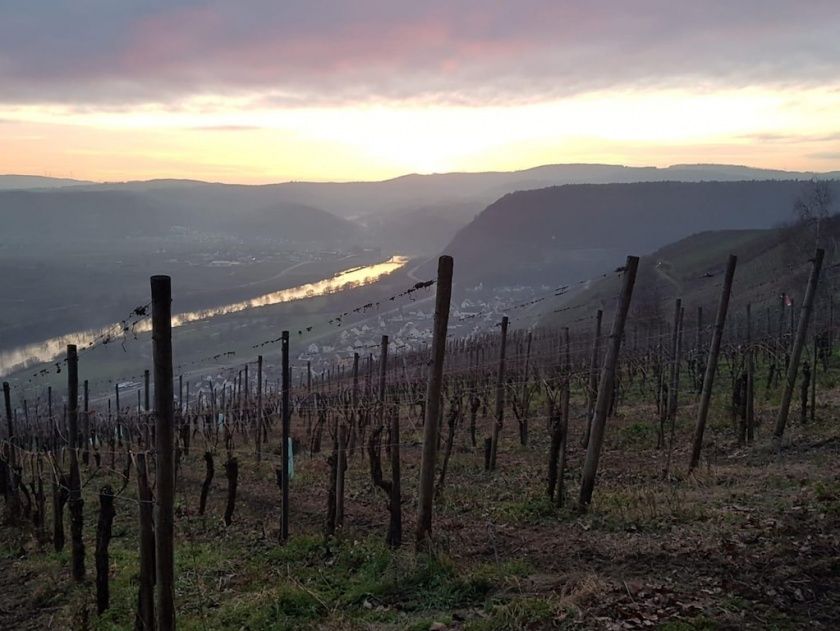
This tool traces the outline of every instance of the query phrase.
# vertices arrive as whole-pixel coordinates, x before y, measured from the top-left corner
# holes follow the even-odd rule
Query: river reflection
[[[394,256],[386,261],[366,266],[347,269],[329,278],[261,295],[247,300],[210,308],[176,314],[172,318],[173,328],[251,309],[336,293],[349,289],[370,284],[404,266],[409,260],[404,256]],[[52,361],[64,355],[67,344],[75,344],[81,349],[102,338],[116,338],[122,335],[122,324],[117,323],[101,328],[67,334],[0,353],[0,376],[38,364]],[[135,332],[147,332],[151,330],[151,319],[144,319],[136,325]]]

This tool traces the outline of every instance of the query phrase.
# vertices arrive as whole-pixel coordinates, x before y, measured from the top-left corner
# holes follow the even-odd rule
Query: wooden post
[[[349,450],[352,455],[356,442],[357,437],[359,434],[360,415],[359,406],[359,361],[360,357],[358,353],[354,351],[352,375],[351,404],[351,418],[352,426],[350,427]]]
[[[600,349],[603,311],[599,309],[596,313],[595,328],[590,361],[589,376],[587,392],[587,422],[584,435],[581,444],[582,448],[587,448],[590,438],[592,421],[598,388],[598,365],[600,354]]]
[[[684,311],[681,299],[676,300],[672,346],[672,354],[671,377],[667,413],[670,425],[668,452],[664,472],[664,478],[668,477],[670,473],[670,467],[673,451],[678,400],[683,324]]]
[[[444,255],[439,257],[431,359],[432,363],[428,378],[419,489],[416,541],[418,549],[431,539],[433,510],[434,480],[437,452],[437,436],[439,424],[441,391],[451,295],[453,268],[453,260],[451,256]]]
[[[601,375],[595,409],[593,415],[591,433],[582,475],[580,495],[580,504],[586,507],[591,501],[604,434],[606,420],[613,391],[616,367],[625,323],[631,299],[639,261],[638,257],[628,255],[624,269],[623,285],[608,342]]]
[[[489,466],[490,471],[495,470],[496,466],[499,439],[504,420],[505,392],[504,382],[505,376],[506,342],[508,326],[509,321],[508,316],[503,316],[501,323],[500,352],[496,386],[495,417],[494,421]]]
[[[224,465],[225,472],[228,483],[226,506],[224,516],[224,522],[226,526],[230,526],[234,512],[238,485],[238,459],[229,454],[228,458]]]
[[[140,536],[138,606],[135,627],[136,631],[143,631],[155,629],[154,602],[155,564],[155,543],[153,511],[154,498],[149,484],[146,457],[146,453],[138,453],[135,457],[135,463],[137,472]]]
[[[746,414],[745,422],[746,428],[746,440],[747,444],[753,443],[755,422],[754,405],[755,383],[754,356],[755,354],[752,345],[752,317],[751,304],[746,304],[746,380],[746,404],[745,408]]]
[[[704,376],[703,385],[696,424],[690,461],[689,469],[693,470],[699,463],[702,447],[703,438],[711,397],[713,384],[718,362],[718,358],[728,307],[737,260],[737,256],[730,255],[728,261],[719,303]]]
[[[678,395],[681,354],[681,336],[683,312],[682,304],[682,300],[678,298],[675,305],[675,312],[672,345],[671,368],[668,407],[668,416],[672,423],[676,415],[678,403]]]
[[[77,349],[75,345],[67,345],[68,394],[68,415],[70,448],[69,505],[71,520],[71,537],[72,573],[75,580],[81,582],[85,577],[83,531],[83,505],[77,448],[79,443],[78,430],[78,360]]]
[[[817,249],[812,260],[812,267],[803,301],[797,330],[793,342],[793,346],[782,397],[777,417],[774,434],[778,439],[783,436],[789,412],[792,395],[796,380],[803,347],[806,338],[815,295],[824,256],[824,249]]]
[[[147,368],[144,372],[144,392],[143,409],[144,413],[143,417],[144,433],[144,447],[147,451],[151,449],[151,422],[149,413],[150,411],[150,372]],[[138,390],[138,410],[140,407],[140,393]]]
[[[810,421],[813,423],[816,419],[816,378],[818,366],[817,335],[815,331],[813,338],[812,359],[810,401]]]
[[[290,383],[289,360],[289,331],[283,331],[281,335],[282,369],[282,393],[281,397],[282,415],[282,443],[281,448],[282,466],[282,506],[280,539],[284,542],[288,540],[289,534],[289,466],[290,454],[289,450],[290,434],[290,416],[289,399]]]
[[[401,545],[402,537],[401,496],[400,436],[399,417],[399,408],[395,407],[391,413],[390,438],[390,458],[392,478],[390,504],[390,518],[387,542],[390,546],[396,548]]]
[[[11,402],[10,384],[4,381],[3,386],[5,413],[7,422],[8,438],[9,445],[8,452],[8,463],[6,467],[7,476],[6,487],[7,513],[10,519],[14,520],[18,519],[16,495],[17,495],[15,439],[14,419]]]
[[[90,424],[89,419],[89,392],[88,379],[83,380],[83,408],[80,438],[80,445],[82,458],[82,462],[86,465],[90,463],[89,454]]]
[[[175,482],[174,459],[174,431],[172,345],[171,340],[171,280],[169,276],[151,276],[153,361],[155,385],[155,427],[157,459],[156,472],[156,485],[157,489],[155,525],[156,561],[157,631],[172,631],[175,627],[174,588],[174,490]]]
[[[568,437],[569,414],[571,379],[571,360],[570,337],[569,327],[564,327],[564,333],[563,333],[565,352],[565,374],[562,387],[561,432],[560,457],[558,465],[558,480],[557,505],[562,507],[565,503],[565,497],[566,493],[565,484],[565,472],[567,464]]]
[[[112,526],[115,515],[113,489],[108,485],[104,485],[100,491],[99,497],[100,509],[97,528],[95,558],[96,574],[97,610],[100,615],[108,609],[110,597],[109,586],[109,558],[108,549],[112,534]]]
[[[522,378],[521,399],[521,404],[517,420],[518,420],[520,432],[520,444],[524,447],[528,446],[529,430],[529,420],[531,396],[530,390],[529,377],[530,359],[532,344],[532,333],[530,330],[527,336],[525,361]]]
[[[262,377],[263,367],[263,358],[260,354],[257,359],[257,403],[256,426],[256,432],[255,441],[257,462],[261,462],[261,447],[263,427],[263,381]]]

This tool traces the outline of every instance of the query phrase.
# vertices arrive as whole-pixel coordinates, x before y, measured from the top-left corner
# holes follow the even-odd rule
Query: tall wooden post
[[[509,320],[507,316],[503,316],[501,323],[501,329],[499,362],[497,376],[495,400],[495,417],[494,421],[489,464],[489,471],[495,470],[498,450],[498,444],[500,437],[500,433],[503,426],[505,401],[505,388],[504,384],[505,374],[506,348],[507,333]]]
[[[83,382],[83,407],[82,424],[80,440],[80,447],[82,448],[84,460],[87,464],[89,456],[88,455],[90,436],[89,403],[89,384],[87,378]]]
[[[67,351],[68,395],[68,414],[70,453],[69,506],[71,518],[71,538],[72,570],[73,578],[77,581],[82,581],[85,575],[84,554],[84,545],[82,537],[83,525],[83,506],[77,448],[79,444],[78,427],[78,361],[77,346],[68,344]]]
[[[587,392],[587,422],[581,446],[585,449],[588,445],[591,432],[591,427],[598,387],[598,364],[600,355],[600,351],[603,311],[599,309],[596,313],[594,334],[590,361],[589,376]]]
[[[175,627],[174,588],[174,489],[175,485],[174,450],[174,431],[172,345],[171,336],[171,280],[169,276],[158,275],[151,278],[152,314],[152,332],[155,408],[156,424],[155,428],[157,459],[156,477],[157,495],[155,519],[157,616],[158,631],[172,631]]]
[[[147,450],[151,448],[151,437],[150,402],[150,372],[147,368],[144,372],[144,398],[143,403],[144,413],[143,417],[144,421],[144,446]],[[139,400],[140,394],[138,391],[138,409],[141,405]]]
[[[120,399],[119,386],[119,382],[114,384],[115,394],[116,420],[116,427],[117,439],[122,445],[122,441],[121,412]]]
[[[418,548],[422,547],[431,536],[432,529],[434,480],[437,452],[437,435],[440,418],[440,405],[446,342],[452,286],[453,260],[451,256],[444,255],[439,258],[438,267],[435,310],[431,359],[432,363],[428,378],[419,488],[416,540]]]
[[[12,408],[11,404],[10,385],[8,382],[3,382],[3,386],[5,413],[7,422],[8,440],[10,444],[14,444],[15,434],[13,416]]]
[[[666,479],[670,474],[670,468],[673,452],[678,401],[683,325],[684,312],[681,299],[676,300],[672,346],[672,358],[667,415],[670,424],[668,451],[664,473]]]
[[[399,547],[402,541],[401,491],[400,437],[399,416],[399,409],[395,408],[391,414],[390,437],[390,458],[392,479],[390,503],[390,517],[387,543],[394,548]]]
[[[153,494],[149,483],[146,458],[146,453],[142,452],[135,455],[135,466],[137,473],[139,512],[139,569],[138,608],[136,614],[136,629],[154,629],[155,543],[153,509]]]
[[[255,442],[257,463],[261,461],[261,447],[263,431],[263,380],[262,376],[263,368],[263,358],[260,354],[257,359],[257,404],[256,425]]]
[[[701,453],[703,438],[711,397],[713,384],[718,362],[718,358],[728,307],[737,260],[737,256],[730,255],[728,261],[719,303],[707,361],[695,430],[689,469],[693,469],[698,465]]]
[[[682,300],[678,298],[675,304],[674,324],[672,338],[671,371],[670,377],[668,407],[667,413],[672,425],[676,416],[678,403],[679,373],[681,349],[680,338],[683,313]]]
[[[6,467],[6,472],[7,478],[5,481],[6,490],[7,512],[12,521],[18,519],[17,483],[16,460],[16,439],[14,425],[14,417],[11,403],[10,384],[4,381],[3,387],[6,421],[7,419],[8,440],[9,444],[8,451],[8,463]]]
[[[778,439],[783,436],[789,412],[792,395],[796,380],[803,347],[805,342],[824,255],[824,249],[817,249],[813,258],[811,271],[802,305],[798,326],[793,342],[793,346],[782,397],[777,417],[774,434]]]
[[[614,387],[615,373],[625,323],[635,282],[639,259],[628,255],[624,269],[623,285],[607,345],[592,422],[591,434],[583,470],[580,494],[580,504],[585,506],[591,502],[604,434],[606,420]]]
[[[280,539],[284,542],[288,540],[289,534],[289,471],[290,451],[289,447],[290,437],[290,412],[289,401],[290,381],[289,358],[289,331],[283,331],[281,335],[282,389],[281,401],[282,413],[282,443],[281,448],[282,466],[282,506]]]
[[[745,417],[745,439],[748,444],[752,443],[754,436],[755,415],[754,410],[755,382],[755,371],[754,367],[755,353],[752,344],[752,315],[751,304],[747,303],[746,308],[746,388]]]

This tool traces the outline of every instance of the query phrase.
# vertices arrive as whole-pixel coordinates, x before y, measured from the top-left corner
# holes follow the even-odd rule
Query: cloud
[[[821,160],[840,161],[840,151],[828,151],[824,152],[809,153],[807,157],[816,159]]]
[[[249,2],[149,0],[140,4],[102,0],[58,0],[48,3],[4,3],[0,8],[0,103],[58,103],[100,107],[152,102],[173,104],[197,94],[251,94],[260,104],[293,107],[367,101],[400,100],[456,104],[528,102],[599,89],[675,86],[703,90],[722,85],[817,85],[835,82],[840,74],[840,11],[836,0],[810,0],[806,9],[792,0],[708,0],[701,2],[666,0],[609,0],[489,2],[482,0],[430,0],[413,3],[379,0],[283,2],[255,0]]]

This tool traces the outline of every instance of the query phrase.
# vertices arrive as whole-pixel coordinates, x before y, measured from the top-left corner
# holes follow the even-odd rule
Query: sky
[[[839,0],[515,0],[345,0],[244,0],[240,1],[112,0],[0,0],[0,172],[114,181],[166,177],[249,183],[295,180],[373,180],[414,172],[510,170],[551,163],[589,162],[662,166],[679,163],[731,163],[782,169],[824,171],[840,169],[840,8]]]

